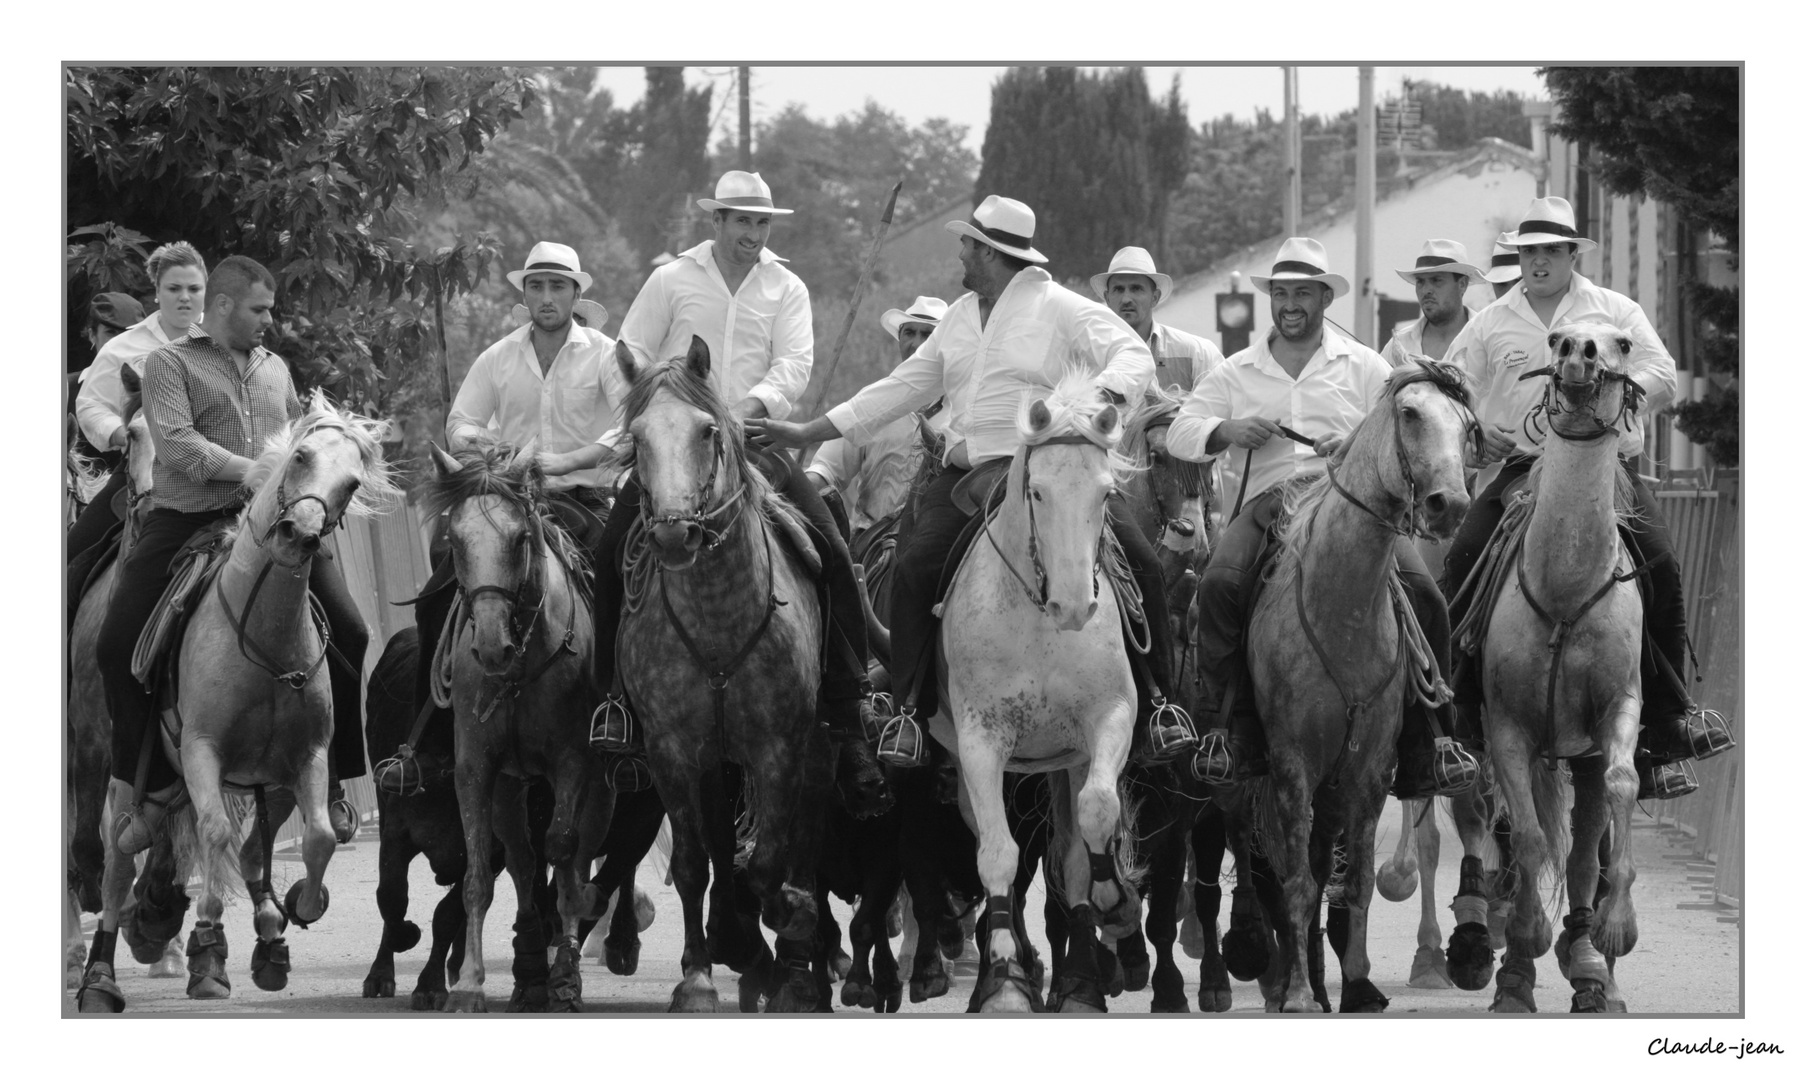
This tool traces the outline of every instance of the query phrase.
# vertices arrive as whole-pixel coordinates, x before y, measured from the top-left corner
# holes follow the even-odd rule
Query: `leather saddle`
[[[183,545],[170,563],[171,578],[139,638],[133,653],[132,672],[154,695],[174,685],[173,643],[178,642],[197,600],[216,574],[230,546],[225,536],[232,519],[221,519],[201,529]]]

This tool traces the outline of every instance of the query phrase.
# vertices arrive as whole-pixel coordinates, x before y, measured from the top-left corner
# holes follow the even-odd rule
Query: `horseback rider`
[[[1268,294],[1274,329],[1210,373],[1185,403],[1166,436],[1169,454],[1202,462],[1223,455],[1225,491],[1237,490],[1236,510],[1204,570],[1198,588],[1198,662],[1201,706],[1214,722],[1193,759],[1194,776],[1221,785],[1265,772],[1264,741],[1243,654],[1247,598],[1243,582],[1263,562],[1281,507],[1281,484],[1297,475],[1318,474],[1381,397],[1390,368],[1378,354],[1324,325],[1326,308],[1350,289],[1346,279],[1327,270],[1327,255],[1318,240],[1293,237],[1280,246],[1270,276],[1251,275],[1253,287]],[[1394,792],[1402,798],[1461,791],[1478,769],[1472,757],[1459,750],[1439,770],[1423,706],[1407,699]],[[1446,606],[1414,545],[1402,536],[1397,545],[1398,570],[1445,679],[1449,668],[1449,624]],[[1224,701],[1232,693],[1229,735],[1221,727]],[[1316,438],[1312,445],[1296,444],[1289,431]]]
[[[933,655],[937,585],[968,519],[953,498],[955,486],[975,469],[1009,460],[1021,443],[1016,417],[1026,396],[1051,389],[1075,360],[1095,373],[1094,385],[1113,402],[1139,401],[1149,388],[1154,368],[1147,344],[1107,308],[1057,284],[1041,266],[1047,258],[1033,248],[1034,211],[1018,201],[991,194],[969,220],[946,224],[958,236],[967,294],[954,301],[938,328],[910,359],[823,416],[802,424],[765,420],[749,425],[780,445],[797,447],[840,436],[858,445],[870,441],[892,421],[945,396],[949,430],[944,470],[917,497],[912,530],[899,540],[890,613],[896,694],[903,710],[888,723],[880,755],[897,766],[921,764],[926,751],[917,717],[934,715],[938,701]],[[1170,637],[1161,572],[1152,545],[1124,512],[1109,518],[1140,588],[1152,644],[1147,654],[1154,687],[1140,685],[1141,710],[1160,731],[1150,731],[1152,747],[1186,747],[1196,742],[1188,718],[1160,698],[1172,689]]]
[[[1635,504],[1624,526],[1639,565],[1648,564],[1652,599],[1643,617],[1647,633],[1669,670],[1657,670],[1645,649],[1642,722],[1637,759],[1641,799],[1679,797],[1698,787],[1679,762],[1713,756],[1736,745],[1721,716],[1692,702],[1678,674],[1684,670],[1687,636],[1681,573],[1662,513],[1636,468],[1643,443],[1643,415],[1654,415],[1673,400],[1677,379],[1675,363],[1637,301],[1594,284],[1575,270],[1576,257],[1599,246],[1578,233],[1572,206],[1562,197],[1534,199],[1518,229],[1504,242],[1519,254],[1521,283],[1474,318],[1450,347],[1450,362],[1464,369],[1473,384],[1489,462],[1504,461],[1471,507],[1447,554],[1442,581],[1443,592],[1454,597],[1484,550],[1504,512],[1507,488],[1528,472],[1540,452],[1546,430],[1534,420],[1547,385],[1540,380],[1520,381],[1519,376],[1550,364],[1548,337],[1553,329],[1567,324],[1599,319],[1619,328],[1632,341],[1625,369],[1643,393],[1642,414],[1630,413],[1618,438],[1620,458]],[[1457,705],[1479,705],[1478,677],[1457,684]]]
[[[714,198],[698,200],[710,212],[715,235],[654,270],[640,290],[621,325],[620,338],[642,368],[684,354],[694,336],[706,342],[711,360],[709,379],[742,421],[787,416],[807,385],[813,363],[813,329],[808,287],[767,246],[773,219],[793,212],[775,207],[769,186],[756,174],[731,169],[718,180]],[[780,454],[761,462],[776,489],[800,510],[816,533],[829,595],[830,642],[826,650],[816,719],[846,744],[852,776],[876,776],[878,766],[864,737],[861,715],[869,691],[865,623],[849,554],[832,515],[813,485]],[[641,488],[636,476],[624,484],[594,553],[596,642],[593,675],[605,698],[592,723],[592,741],[602,751],[637,759],[645,750],[629,704],[616,688],[616,645],[623,594],[619,555],[630,528],[640,513]],[[597,463],[621,433],[598,430],[601,440],[556,464],[573,467]]]
[[[1155,364],[1154,386],[1183,398],[1225,359],[1218,346],[1206,339],[1157,322],[1153,317],[1155,309],[1172,290],[1171,276],[1157,272],[1151,255],[1143,247],[1129,246],[1117,250],[1106,270],[1089,278],[1092,291],[1148,345]]]
[[[276,281],[266,268],[248,257],[232,256],[222,261],[205,280],[206,307],[199,323],[142,360],[143,404],[156,454],[151,507],[133,550],[121,566],[111,602],[96,644],[113,730],[112,774],[131,785],[146,758],[148,767],[133,806],[122,813],[114,836],[120,852],[129,856],[150,847],[166,815],[186,797],[186,786],[159,748],[156,703],[131,670],[134,648],[171,578],[171,560],[186,542],[206,527],[238,513],[248,498],[241,483],[276,431],[304,414],[284,359],[259,344],[270,324]],[[357,818],[340,784],[365,772],[361,712],[361,675],[368,634],[336,561],[323,555],[310,559],[310,589],[323,607],[333,645],[347,664],[329,663],[334,724],[330,753],[332,776],[329,813],[333,830],[341,844],[356,834]]]
[[[1468,322],[1471,314],[1463,299],[1469,284],[1483,276],[1483,272],[1469,262],[1465,246],[1454,240],[1432,239],[1427,241],[1412,267],[1397,270],[1399,277],[1413,287],[1421,312],[1419,318],[1396,329],[1379,354],[1394,369],[1421,356],[1440,361],[1446,356],[1449,346]]]
[[[921,462],[922,432],[913,414],[895,419],[866,444],[857,446],[842,437],[821,444],[805,471],[832,510],[838,500],[844,509],[850,541],[880,521],[902,512]],[[933,332],[948,309],[947,302],[933,296],[918,296],[906,309],[892,308],[879,317],[880,326],[898,343],[898,364],[908,359]],[[936,404],[924,411],[929,429],[944,434],[947,413]]]
[[[608,511],[604,492],[615,484],[615,472],[592,464],[581,467],[571,464],[573,453],[591,445],[597,433],[618,427],[627,387],[613,358],[614,340],[601,330],[608,313],[600,304],[580,298],[593,283],[572,247],[542,240],[531,249],[522,268],[505,275],[526,301],[527,322],[481,352],[464,377],[446,420],[447,441],[454,452],[487,439],[499,439],[520,448],[535,442],[550,504],[577,542],[588,547],[602,531],[598,519]],[[420,645],[415,678],[416,708],[431,698],[431,669],[440,635],[456,594],[449,586],[457,575],[443,537],[435,537],[432,573],[415,608]]]

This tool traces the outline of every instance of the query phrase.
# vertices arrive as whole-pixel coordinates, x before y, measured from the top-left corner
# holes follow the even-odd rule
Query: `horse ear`
[[[706,342],[699,336],[693,335],[689,349],[686,355],[686,361],[692,373],[702,379],[707,379],[710,369],[710,354]]]
[[[138,372],[128,364],[122,364],[120,368],[120,378],[123,385],[128,394],[140,394],[142,390],[141,378]]]
[[[461,472],[462,465],[443,450],[435,442],[431,446],[433,459],[436,472],[442,478]]]
[[[508,468],[511,470],[532,465],[537,457],[539,437],[534,434],[524,445],[520,447],[510,461]]]
[[[1051,414],[1044,399],[1037,399],[1032,404],[1029,410],[1028,417],[1031,430],[1036,433],[1044,431],[1052,422]]]
[[[632,385],[636,380],[637,376],[634,353],[624,340],[617,339],[615,349],[615,356],[616,362],[628,384]]]
[[[1117,408],[1114,404],[1108,404],[1096,414],[1093,421],[1097,431],[1106,436],[1110,435],[1116,430],[1119,420],[1119,414]]]

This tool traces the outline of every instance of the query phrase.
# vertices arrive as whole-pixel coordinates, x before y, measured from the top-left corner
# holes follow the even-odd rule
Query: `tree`
[[[1159,105],[1151,99],[1140,67],[1090,74],[1073,67],[1011,68],[994,86],[977,187],[977,195],[1001,194],[1026,202],[1036,213],[1035,247],[1050,258],[1049,269],[1057,279],[1078,280],[1105,266],[1116,249],[1131,244],[1148,247],[1161,259],[1168,202],[1186,178],[1190,127],[1175,84]]]
[[[1539,68],[1560,111],[1555,134],[1584,143],[1588,165],[1606,189],[1621,195],[1641,195],[1670,204],[1691,226],[1709,228],[1734,252],[1740,251],[1740,139],[1741,71],[1735,67]],[[1683,301],[1692,308],[1700,331],[1696,351],[1712,379],[1707,399],[1674,407],[1677,426],[1691,439],[1708,446],[1719,463],[1732,467],[1738,463],[1741,356],[1737,290],[1716,288],[1688,279],[1683,286]],[[1682,275],[1691,275],[1692,260],[1682,260]]]
[[[1435,134],[1434,148],[1458,151],[1486,137],[1496,137],[1519,146],[1528,147],[1531,140],[1530,120],[1523,112],[1524,98],[1514,91],[1472,92],[1428,82],[1406,82],[1405,90],[1421,105],[1421,123]]]
[[[531,80],[506,68],[70,68],[66,70],[67,214],[72,228],[106,224],[135,231],[155,244],[185,238],[213,262],[229,254],[245,254],[267,265],[278,279],[277,348],[295,367],[300,383],[326,386],[357,409],[381,411],[386,385],[396,373],[435,353],[433,325],[443,299],[473,287],[495,253],[493,238],[482,234],[429,248],[408,241],[412,206],[441,192],[446,176],[466,168],[535,97]],[[83,289],[70,289],[71,324],[77,320],[97,282],[83,272]]]

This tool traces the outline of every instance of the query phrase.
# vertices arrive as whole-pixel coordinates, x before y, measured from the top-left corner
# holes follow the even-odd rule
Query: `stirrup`
[[[355,808],[348,799],[342,797],[328,804],[328,822],[334,834],[337,844],[345,844],[354,839],[360,826],[360,818]],[[338,819],[341,814],[345,820],[345,827],[341,828]]]
[[[1199,737],[1198,746],[1190,765],[1191,775],[1197,781],[1213,786],[1227,786],[1233,782],[1236,769],[1235,755],[1225,729],[1212,728]]]
[[[867,701],[867,708],[860,710],[866,741],[876,744],[882,735],[886,721],[897,713],[894,700],[888,692],[879,691],[871,694]]]
[[[1696,759],[1703,761],[1732,749],[1737,745],[1728,723],[1719,710],[1704,708],[1693,705],[1683,719],[1692,756]],[[1697,717],[1698,726],[1693,723]]]
[[[420,765],[412,747],[405,743],[399,747],[394,755],[378,763],[373,770],[373,777],[378,788],[385,792],[403,797],[416,795],[424,789],[424,779]]]
[[[1188,751],[1196,750],[1201,744],[1193,720],[1182,707],[1169,702],[1163,697],[1154,697],[1154,707],[1147,721],[1150,749],[1153,762],[1169,761]]]
[[[1478,763],[1474,756],[1449,736],[1435,737],[1432,767],[1432,774],[1437,796],[1451,796],[1467,791],[1477,781],[1479,770]]]
[[[1676,762],[1654,766],[1645,774],[1643,769],[1639,769],[1639,789],[1637,795],[1638,801],[1675,799],[1689,795],[1698,790],[1700,784],[1689,761],[1684,759]]]
[[[880,760],[895,767],[908,768],[923,765],[926,760],[926,746],[920,726],[914,715],[914,706],[906,706],[903,710],[892,716],[885,722],[877,742],[876,754]]]
[[[604,783],[618,794],[627,794],[651,789],[654,785],[649,767],[644,757],[627,754],[611,754],[603,767]]]
[[[611,693],[606,695],[592,715],[588,742],[592,749],[615,754],[627,754],[636,750],[640,739],[637,723],[623,696]]]
[[[185,782],[178,781],[175,792],[165,800],[157,798],[155,794],[147,795],[117,816],[114,827],[114,845],[121,855],[134,856],[150,848],[165,825],[169,814],[176,812],[188,802],[188,791]],[[153,820],[150,813],[151,807],[158,808]]]

